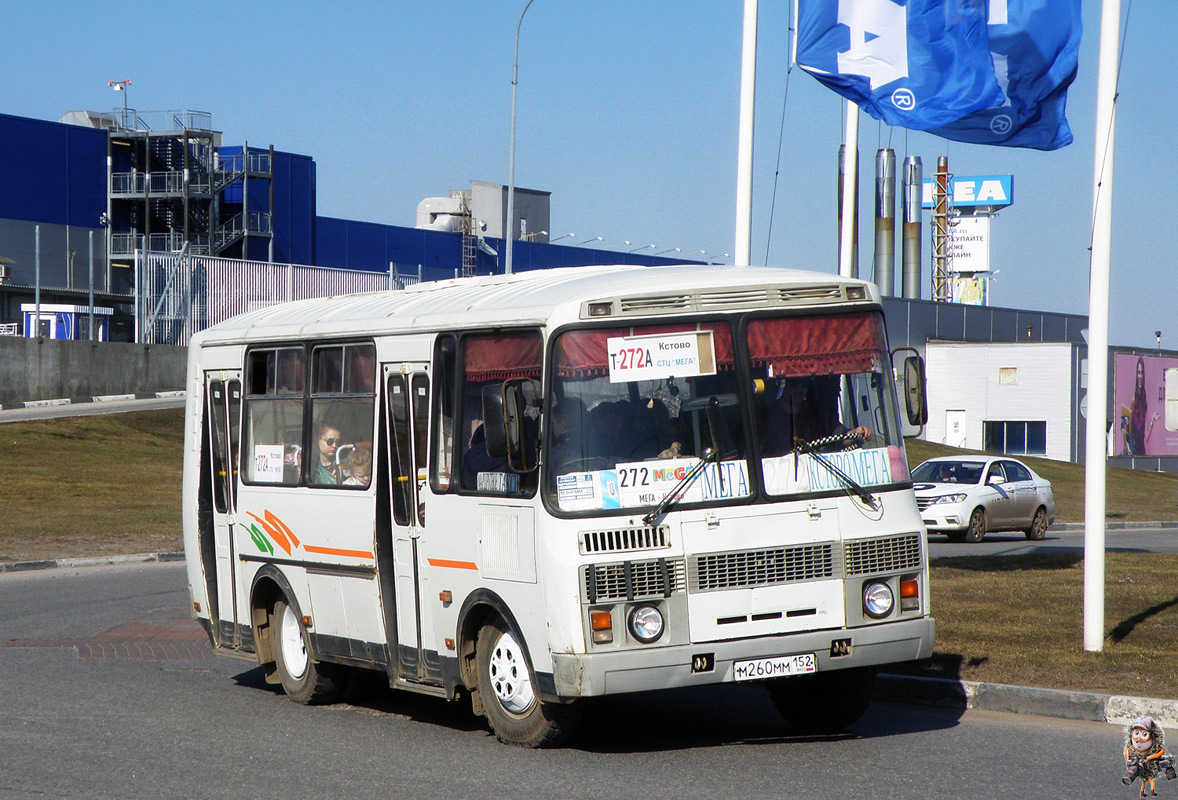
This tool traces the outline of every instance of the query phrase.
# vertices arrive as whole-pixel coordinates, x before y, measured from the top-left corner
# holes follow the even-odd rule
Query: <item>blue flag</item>
[[[1065,116],[1066,93],[1077,74],[1079,47],[1082,29],[1080,0],[990,0],[988,35],[996,75],[1004,93],[1003,103],[979,111],[929,132],[948,139],[973,143],[1052,150],[1065,146],[1074,140]]]
[[[796,63],[816,78],[886,124],[924,131],[945,126],[982,109],[1003,104],[1005,97],[996,77],[987,36],[987,0],[797,0]]]

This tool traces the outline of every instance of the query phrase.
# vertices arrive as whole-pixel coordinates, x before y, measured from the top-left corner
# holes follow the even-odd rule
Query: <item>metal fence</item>
[[[149,253],[145,256],[140,250],[136,254],[136,341],[145,343],[186,345],[193,334],[236,315],[270,305],[294,300],[360,292],[402,288],[419,280],[419,274],[399,275],[394,265],[385,273],[174,254]]]

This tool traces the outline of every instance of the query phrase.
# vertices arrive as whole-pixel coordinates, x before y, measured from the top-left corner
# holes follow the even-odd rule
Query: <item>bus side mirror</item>
[[[910,424],[922,426],[927,423],[928,415],[926,392],[926,381],[924,361],[918,354],[905,358],[903,365],[903,388],[907,418]]]
[[[485,440],[485,445],[488,455],[493,458],[506,458],[507,452],[507,437],[504,413],[503,384],[495,383],[484,386],[482,390],[482,409]]]
[[[514,472],[529,472],[537,468],[537,428],[535,418],[528,415],[528,408],[538,406],[538,400],[535,382],[527,378],[507,380],[500,384],[491,384],[483,388],[483,413],[486,447],[489,455],[494,458],[505,458],[509,469]]]

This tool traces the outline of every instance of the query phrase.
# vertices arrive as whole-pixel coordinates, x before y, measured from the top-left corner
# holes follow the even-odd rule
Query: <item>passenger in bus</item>
[[[342,481],[343,485],[368,487],[371,477],[372,452],[370,447],[363,445],[356,445],[345,465],[349,475]]]
[[[631,452],[636,444],[633,409],[628,400],[602,401],[589,412],[585,434],[585,446],[588,455],[606,458],[612,462],[628,461]]]
[[[507,458],[495,458],[488,453],[486,445],[485,427],[483,422],[477,421],[469,444],[462,458],[462,487],[466,489],[477,489],[478,473],[483,472],[507,472]]]
[[[581,431],[585,415],[584,405],[578,397],[564,397],[552,409],[549,416],[552,432],[550,448],[550,460],[554,468],[559,471],[564,467],[579,461],[585,461]]]
[[[838,416],[838,385],[836,376],[812,376],[801,378],[783,378],[778,383],[775,393],[771,394],[760,428],[762,436],[762,453],[766,458],[786,455],[806,443],[830,436],[850,434],[867,441],[872,434],[869,428],[862,426],[849,429],[840,422]]]
[[[317,438],[318,460],[312,480],[314,484],[338,484],[340,480],[339,468],[335,461],[336,452],[341,442],[340,430],[333,424],[325,421],[320,423]]]

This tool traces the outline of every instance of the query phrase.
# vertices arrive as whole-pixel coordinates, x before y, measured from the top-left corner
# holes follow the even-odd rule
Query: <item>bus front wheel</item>
[[[273,648],[277,670],[284,690],[290,699],[303,704],[325,704],[333,702],[339,697],[343,687],[344,669],[336,665],[317,662],[312,658],[304,625],[293,607],[282,598],[275,602],[270,628],[273,638]]]
[[[772,701],[783,718],[797,729],[809,732],[826,734],[839,732],[859,719],[866,710],[870,702],[876,672],[874,667],[859,667],[770,680],[767,686]]]
[[[483,709],[491,728],[502,743],[535,748],[552,747],[563,743],[572,733],[580,717],[579,703],[564,704],[545,702],[537,695],[535,679],[516,634],[503,622],[495,620],[481,627],[476,645],[477,667],[477,687]]]

